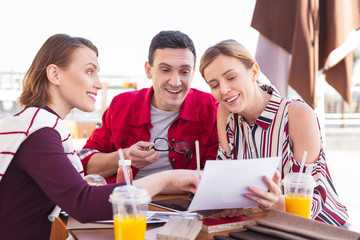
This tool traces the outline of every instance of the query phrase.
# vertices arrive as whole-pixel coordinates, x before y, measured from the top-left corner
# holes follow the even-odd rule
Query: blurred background
[[[122,92],[151,86],[151,81],[146,78],[144,64],[147,59],[148,48],[152,37],[162,30],[179,30],[189,35],[195,43],[197,54],[196,72],[192,87],[209,92],[209,88],[198,72],[199,60],[206,48],[224,39],[234,39],[241,43],[255,56],[260,32],[251,27],[251,23],[256,1],[240,0],[188,0],[176,1],[154,0],[150,1],[142,0],[125,1],[109,0],[105,1],[85,0],[72,1],[68,0],[59,1],[45,0],[14,0],[0,2],[0,119],[18,112],[21,108],[17,102],[22,88],[22,79],[36,53],[47,38],[56,33],[61,33],[88,38],[99,48],[100,77],[105,87],[98,96],[95,111],[91,113],[85,113],[75,110],[66,118],[77,148],[81,148],[93,130],[101,124],[101,116],[114,96]],[[351,103],[346,103],[339,94],[320,76],[317,82],[317,88],[321,89],[318,99],[321,107],[316,110],[321,123],[329,168],[340,197],[349,210],[350,219],[349,223],[350,229],[360,232],[360,178],[357,171],[360,167],[359,161],[360,147],[360,32],[356,31],[357,46],[352,54],[354,62],[351,83]],[[288,97],[301,97],[295,90],[288,86]],[[265,82],[270,82],[263,74],[260,79]]]

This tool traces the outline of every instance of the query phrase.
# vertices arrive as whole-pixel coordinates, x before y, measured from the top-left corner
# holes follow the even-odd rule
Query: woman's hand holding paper
[[[264,180],[268,187],[268,191],[261,190],[257,188],[251,187],[249,187],[249,189],[252,193],[253,194],[248,193],[244,194],[245,196],[246,197],[258,203],[260,208],[265,209],[274,209],[285,210],[284,196],[281,194],[280,183],[280,179],[281,179],[279,171],[276,171],[272,179],[267,178],[265,175]]]

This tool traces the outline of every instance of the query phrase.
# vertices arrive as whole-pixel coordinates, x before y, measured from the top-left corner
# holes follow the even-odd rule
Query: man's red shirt
[[[102,119],[102,126],[94,131],[88,140],[83,149],[95,149],[101,152],[107,153],[115,151],[121,148],[127,148],[140,141],[150,141],[150,129],[152,128],[150,111],[151,97],[153,93],[153,88],[147,88],[136,91],[131,91],[120,94],[114,97],[109,107],[104,113]],[[190,143],[193,156],[191,160],[182,155],[169,150],[169,161],[174,169],[196,169],[195,140],[199,140],[201,167],[204,167],[205,161],[216,159],[218,144],[218,139],[216,121],[217,103],[211,94],[194,89],[190,89],[182,105],[178,116],[171,125],[168,131],[168,140],[171,148],[175,142],[182,140],[187,141]],[[84,169],[93,153],[87,156],[80,156]],[[108,184],[116,181],[116,175],[107,178]],[[133,167],[134,177],[139,170]]]

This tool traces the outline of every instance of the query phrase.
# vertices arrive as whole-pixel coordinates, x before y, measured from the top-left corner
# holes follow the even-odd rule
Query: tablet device
[[[151,205],[166,209],[171,211],[180,212],[187,211],[188,208],[190,204],[191,200],[182,198],[171,198],[173,199],[168,199],[152,201],[150,203]]]

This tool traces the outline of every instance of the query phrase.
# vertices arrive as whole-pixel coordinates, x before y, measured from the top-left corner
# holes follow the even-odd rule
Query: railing
[[[108,106],[114,96],[122,92],[126,91],[133,90],[144,87],[145,80],[143,77],[133,76],[124,76],[108,75],[104,75],[99,77],[104,84],[103,90],[99,91],[97,101],[95,105],[95,111],[86,115],[85,119],[91,119],[91,121],[96,121],[100,119],[103,112]],[[9,72],[0,72],[0,119],[5,117],[5,116],[14,114],[19,111],[21,107],[18,102],[18,99],[21,93],[22,89],[22,81],[25,73]],[[69,113],[69,118],[76,121],[83,118],[83,113],[75,109],[70,115]]]
[[[75,121],[82,121],[99,122],[104,111],[110,103],[113,97],[122,92],[131,90],[140,89],[147,86],[150,81],[144,77],[107,75],[103,76],[99,76],[104,84],[104,88],[99,93],[95,107],[95,111],[92,113],[84,113],[78,110],[74,110],[69,114],[68,119]],[[335,94],[325,95],[325,125],[328,127],[347,127],[360,126],[360,86],[355,86],[352,88],[353,96],[353,102],[351,107],[344,103],[340,96]],[[0,72],[0,119],[8,115],[14,114],[20,110],[21,108],[18,102],[18,97],[20,96],[22,87],[22,80],[24,76],[24,73],[12,72]]]
[[[325,113],[325,125],[328,127],[360,127],[360,113],[356,112],[358,113]]]

